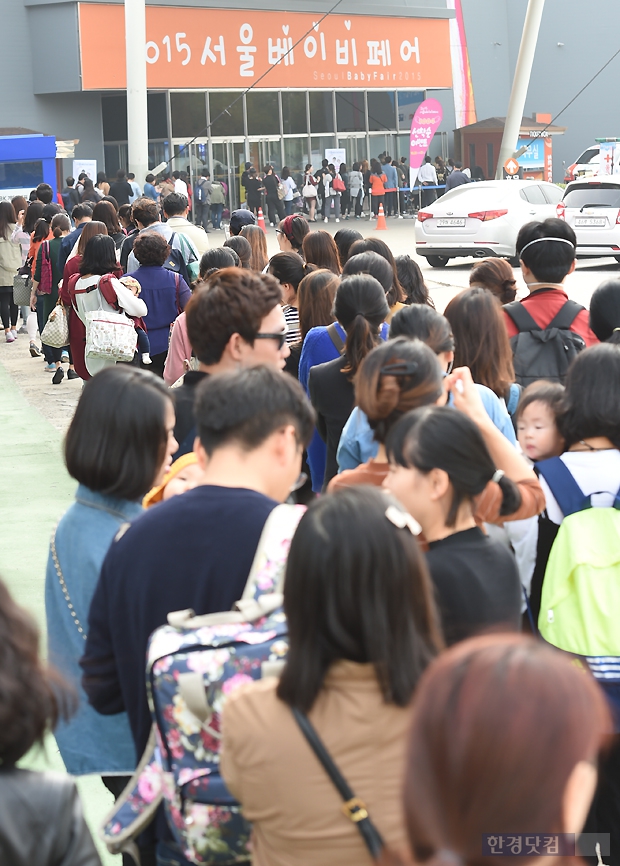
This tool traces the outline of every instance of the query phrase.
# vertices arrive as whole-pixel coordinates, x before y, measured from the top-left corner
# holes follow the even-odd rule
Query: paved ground
[[[21,334],[14,344],[0,343],[0,433],[5,453],[3,482],[0,486],[0,574],[18,601],[29,609],[44,629],[44,577],[49,538],[57,521],[72,500],[75,484],[67,475],[62,458],[62,437],[68,425],[81,390],[81,380],[64,381],[58,386],[51,385],[51,374],[43,372],[43,359],[32,359],[29,354],[27,336]],[[438,309],[442,310],[453,295],[468,285],[469,273],[473,260],[457,260],[441,270],[429,268],[424,259],[418,259]],[[620,267],[612,259],[601,259],[591,263],[580,263],[567,283],[569,295],[586,306],[594,289],[605,279],[620,279]],[[112,802],[98,778],[88,777],[79,782],[91,826],[96,827]],[[380,233],[396,255],[407,253],[414,256],[413,221],[389,219],[387,231]],[[39,754],[28,756],[29,765],[62,769],[62,762],[51,737],[46,748],[47,756]],[[375,235],[374,222],[351,220],[316,226],[333,232],[342,227],[356,228],[365,236]],[[268,246],[270,255],[278,251],[275,231],[268,229]],[[210,237],[212,247],[224,243],[224,232],[211,232]],[[120,864],[120,858],[105,855],[104,864]],[[520,282],[520,271],[516,270],[516,278]]]

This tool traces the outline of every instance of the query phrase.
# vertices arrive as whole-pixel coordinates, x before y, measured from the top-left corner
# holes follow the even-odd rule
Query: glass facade
[[[172,157],[171,170],[189,171],[191,183],[202,168],[207,166],[212,176],[224,181],[229,191],[230,206],[235,207],[245,198],[239,180],[246,161],[261,171],[268,162],[278,173],[287,164],[299,187],[305,165],[310,162],[317,169],[327,148],[344,148],[346,165],[386,153],[396,158],[409,155],[408,133],[415,110],[425,97],[425,91],[295,90],[285,91],[257,90],[244,94],[240,91],[193,90],[149,93],[149,163],[153,166]],[[102,98],[106,172],[110,175],[127,166],[126,100],[124,94]]]

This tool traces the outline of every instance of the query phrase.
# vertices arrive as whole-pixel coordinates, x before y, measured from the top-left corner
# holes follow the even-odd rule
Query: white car
[[[557,216],[557,206],[562,198],[562,190],[552,183],[528,180],[494,180],[464,184],[450,191],[418,212],[415,227],[416,253],[426,258],[431,267],[444,267],[452,257],[505,257],[514,260],[516,255],[516,238],[521,227],[528,222]]]
[[[598,175],[600,164],[600,144],[594,144],[588,148],[577,158],[576,162],[567,167],[565,173],[565,183],[570,182],[582,176],[589,176]]]
[[[620,263],[620,176],[606,176],[585,178],[571,182],[566,187],[562,201],[558,207],[558,216],[565,219],[575,232],[577,239],[577,247],[576,254],[578,258],[613,256]]]

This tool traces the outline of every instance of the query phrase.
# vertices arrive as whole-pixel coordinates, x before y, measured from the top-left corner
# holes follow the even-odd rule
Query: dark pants
[[[352,201],[354,205],[355,211],[355,216],[358,217],[361,215],[364,196],[364,192],[360,189],[355,197],[352,197]]]
[[[213,229],[219,229],[220,227],[222,214],[224,205],[222,204],[210,204],[210,210]]]
[[[47,365],[60,362],[62,353],[62,349],[46,345],[42,341],[42,351]],[[37,296],[36,311],[39,333],[42,334],[44,328],[47,320],[45,314],[45,296]]]
[[[397,213],[396,191],[390,191],[385,193],[385,202],[386,216],[390,216]]]
[[[371,195],[371,210],[373,215],[378,216],[379,210],[379,206],[384,204],[384,195],[374,196],[376,195]]]
[[[348,215],[351,209],[352,201],[349,191],[345,189],[345,191],[341,193],[341,203],[340,201],[342,215]]]
[[[208,228],[208,224],[210,213],[210,204],[206,202],[194,202],[194,208],[196,225],[202,226],[206,231]]]
[[[266,201],[269,222],[274,224],[285,217],[285,212],[283,203],[276,194],[275,196],[267,196]]]
[[[160,353],[151,356],[152,365],[147,365],[146,369],[147,369],[159,377],[163,379],[164,368],[167,355],[167,351]]]
[[[421,203],[422,207],[428,206],[437,200],[437,191],[434,189],[422,189],[421,194]],[[427,185],[422,184],[423,187]]]
[[[609,749],[603,752],[599,760],[599,774],[597,786],[588,817],[583,832],[592,833],[610,833],[610,856],[604,856],[603,861],[610,866],[619,866],[620,862],[620,733],[613,736]],[[596,858],[586,857],[586,863],[596,864]]]
[[[18,307],[13,302],[13,286],[8,287],[0,287],[0,315],[2,320],[2,324],[5,329],[12,327],[16,327],[18,318]]]

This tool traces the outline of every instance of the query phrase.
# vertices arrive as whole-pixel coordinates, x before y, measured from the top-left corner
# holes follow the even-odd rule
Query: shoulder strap
[[[546,481],[562,512],[565,517],[590,507],[589,497],[586,497],[564,462],[558,456],[540,462],[535,465],[536,470]]]
[[[547,329],[556,328],[563,330],[568,330],[579,313],[586,308],[572,300],[567,300],[551,322],[547,325]]]
[[[337,328],[335,323],[331,323],[327,328],[327,332],[333,344],[341,356],[343,354],[345,347],[344,343]]]
[[[180,307],[180,300],[179,296],[180,288],[180,277],[177,272],[173,272],[174,276],[175,284],[175,290],[177,311],[179,315],[182,311]]]
[[[520,333],[536,330],[542,330],[520,301],[514,301],[502,307],[513,321]]]
[[[384,847],[383,838],[371,820],[364,802],[356,796],[334,762],[322,741],[306,715],[296,708],[292,708],[293,716],[306,740],[343,800],[342,810],[347,817],[355,823],[363,838],[373,860],[378,860]]]
[[[267,518],[256,551],[241,601],[254,600],[261,593],[281,593],[283,589],[285,567],[291,540],[303,515],[306,510],[305,506],[287,504],[286,503],[275,507]]]

